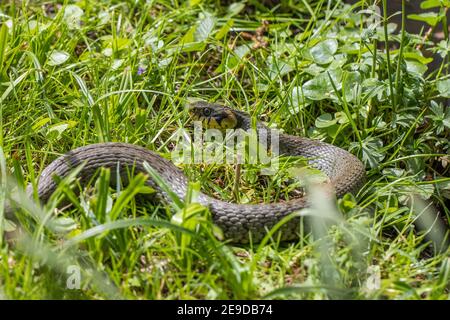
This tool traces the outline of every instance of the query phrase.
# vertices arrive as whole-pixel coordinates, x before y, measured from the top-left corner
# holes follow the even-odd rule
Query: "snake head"
[[[233,111],[229,108],[218,104],[209,103],[201,101],[197,101],[190,104],[189,103],[188,110],[191,118],[195,121],[201,121],[206,128],[226,130],[227,129],[234,129],[237,125],[237,120],[236,116]]]

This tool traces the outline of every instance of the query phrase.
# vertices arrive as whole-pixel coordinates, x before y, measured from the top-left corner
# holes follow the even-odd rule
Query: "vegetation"
[[[0,7],[0,165],[1,176],[0,209],[13,194],[20,199],[21,208],[16,214],[26,232],[15,241],[6,240],[19,225],[0,216],[0,297],[18,299],[68,298],[185,299],[247,299],[270,298],[333,299],[450,299],[450,258],[447,244],[450,215],[450,125],[448,59],[450,44],[447,31],[439,44],[426,38],[427,27],[418,36],[389,23],[387,11],[380,14],[371,6],[374,1],[361,1],[353,6],[338,0],[292,1],[247,1],[237,2],[192,0],[86,1],[22,1],[3,1]],[[189,97],[226,103],[290,134],[320,139],[349,150],[367,165],[368,181],[357,196],[347,195],[328,210],[335,212],[335,222],[310,234],[306,230],[299,241],[285,244],[269,237],[265,243],[239,247],[220,240],[206,209],[195,203],[195,191],[201,188],[203,192],[228,201],[255,202],[283,200],[293,192],[288,166],[281,166],[280,174],[261,179],[257,166],[244,166],[239,175],[232,165],[186,165],[182,167],[191,180],[192,198],[178,200],[175,212],[159,205],[143,203],[140,195],[150,192],[142,175],[135,176],[128,187],[108,188],[115,173],[103,170],[93,177],[91,187],[81,190],[73,176],[60,182],[58,191],[43,208],[24,198],[20,188],[32,182],[53,159],[76,147],[104,141],[119,141],[142,145],[168,158],[173,147],[172,135],[181,127],[188,127],[189,119],[184,107]],[[440,13],[411,17],[432,24],[445,23],[445,1],[423,1],[427,7],[435,6]],[[69,288],[74,266],[81,269],[81,289]],[[435,69],[427,68],[434,58],[443,60]],[[71,205],[61,207],[62,198]],[[8,171],[14,179],[5,179]],[[236,195],[236,178],[240,186]]]

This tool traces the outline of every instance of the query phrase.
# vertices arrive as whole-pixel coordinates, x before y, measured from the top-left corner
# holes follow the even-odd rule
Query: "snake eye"
[[[211,115],[211,109],[209,108],[204,108],[203,111],[203,115],[207,117]]]

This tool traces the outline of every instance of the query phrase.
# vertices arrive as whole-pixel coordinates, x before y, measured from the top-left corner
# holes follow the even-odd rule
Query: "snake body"
[[[132,167],[134,173],[140,172],[147,173],[144,167],[144,162],[148,163],[180,199],[184,199],[187,193],[188,179],[181,170],[168,160],[149,150],[132,144],[111,142],[88,145],[74,149],[56,159],[44,169],[39,178],[37,189],[38,196],[42,202],[47,201],[58,186],[52,176],[66,177],[75,167],[82,165],[82,170],[78,173],[81,183],[88,181],[100,167],[109,168],[114,172],[119,170],[122,181],[126,182]],[[225,237],[237,243],[245,243],[250,240],[257,242],[261,240],[273,226],[286,216],[294,212],[309,207],[307,197],[298,198],[290,201],[264,204],[242,204],[230,203],[216,199],[201,192],[197,200],[201,204],[207,206],[211,212],[214,223],[221,228]],[[279,138],[280,153],[285,155],[302,156],[309,159],[310,164],[326,174],[338,197],[350,192],[355,192],[360,188],[364,180],[365,174],[364,166],[358,158],[341,148],[316,140],[288,135],[280,133]],[[246,130],[251,128],[251,118],[248,114],[219,105],[204,103],[196,103],[193,113],[202,113],[209,109],[208,118],[214,117],[216,124],[226,119],[226,123],[231,124],[236,128],[240,128]],[[299,218],[294,218],[283,225],[279,231],[281,240],[291,240],[298,237]],[[171,201],[167,194],[150,178],[145,182],[151,187],[155,189],[160,198],[166,201]],[[266,128],[261,122],[257,122],[257,130]]]

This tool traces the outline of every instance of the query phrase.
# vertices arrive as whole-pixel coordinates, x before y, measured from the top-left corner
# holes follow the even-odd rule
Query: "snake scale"
[[[56,189],[57,185],[53,176],[65,177],[77,166],[84,165],[78,175],[82,184],[90,179],[100,167],[109,168],[114,171],[119,169],[122,180],[126,182],[131,166],[135,172],[147,173],[143,165],[146,161],[170,187],[179,198],[184,199],[187,192],[188,180],[182,171],[171,162],[156,153],[139,146],[123,143],[110,142],[106,143],[92,144],[74,149],[56,159],[45,168],[39,178],[37,192],[40,200],[45,203]],[[307,196],[283,202],[258,204],[244,204],[228,203],[201,193],[196,201],[210,209],[214,223],[222,229],[225,238],[237,243],[246,243],[250,239],[254,242],[260,242],[270,229],[286,216],[294,212],[309,206]],[[341,148],[320,141],[279,133],[279,150],[282,155],[302,156],[308,159],[311,165],[326,174],[338,198],[349,192],[357,192],[364,182],[365,176],[364,166],[358,158]],[[197,102],[190,105],[191,116],[195,119],[202,120],[210,127],[252,129],[251,117],[246,113],[220,105],[203,102]],[[294,218],[286,223],[280,228],[279,233],[281,240],[293,240],[298,238],[299,218]],[[146,183],[156,190],[162,200],[171,201],[168,196],[150,177]],[[256,129],[268,128],[261,122],[257,122]]]

